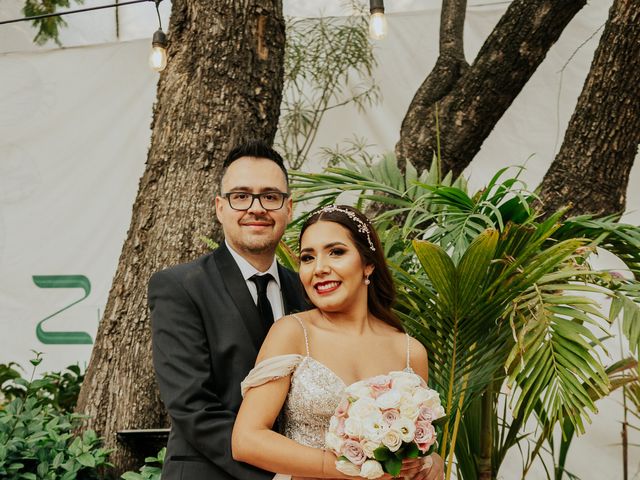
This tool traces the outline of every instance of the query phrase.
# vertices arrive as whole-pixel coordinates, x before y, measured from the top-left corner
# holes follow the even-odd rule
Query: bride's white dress
[[[343,380],[328,367],[310,356],[307,332],[303,321],[294,314],[304,332],[306,352],[305,356],[297,354],[280,355],[264,360],[254,367],[241,384],[241,388],[243,396],[249,389],[286,376],[291,375],[291,385],[280,417],[282,434],[298,443],[315,448],[323,448],[325,435],[331,418],[347,386]],[[410,365],[409,335],[407,335],[406,371],[412,372]],[[289,476],[277,475],[277,480],[286,480]]]

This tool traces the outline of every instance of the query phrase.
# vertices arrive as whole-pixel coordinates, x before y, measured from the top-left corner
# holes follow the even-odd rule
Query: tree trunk
[[[438,103],[438,118],[440,133],[440,150],[443,174],[450,171],[456,176],[470,163],[491,131],[543,60],[568,23],[585,4],[587,0],[514,0],[485,42],[472,65],[468,67],[459,57],[454,60],[446,58],[441,43],[441,55],[433,71],[427,78],[416,94],[410,105],[402,125],[399,142],[396,146],[396,153],[401,163],[409,159],[420,171],[429,167],[436,149],[436,132],[435,103]],[[462,28],[456,29],[461,41]],[[458,9],[455,14],[459,16],[465,14]]]
[[[541,199],[547,212],[554,211],[569,202],[573,203],[572,214],[590,213],[601,215],[623,212],[625,208],[627,185],[640,140],[640,5],[637,0],[615,0],[610,10],[608,20],[575,110],[569,124],[560,150],[541,183]]]
[[[221,169],[221,161],[232,146],[247,138],[262,138],[272,143],[276,130],[281,98],[285,34],[281,0],[173,0],[169,35],[169,63],[160,78],[152,126],[152,138],[146,166],[133,209],[131,222],[80,395],[77,410],[90,416],[87,426],[105,437],[107,447],[116,448],[110,457],[118,475],[125,470],[137,468],[143,461],[125,446],[117,443],[115,435],[118,430],[168,426],[168,420],[157,390],[151,361],[150,330],[146,300],[147,281],[152,273],[166,266],[193,259],[207,249],[200,236],[217,236],[218,228],[211,225],[215,217],[214,200]]]
[[[479,454],[477,459],[478,469],[478,480],[491,480],[496,478],[497,471],[494,471],[494,467],[492,461],[494,442],[493,435],[493,422],[495,417],[494,402],[496,401],[493,389],[493,383],[489,383],[481,398],[480,438],[480,443]]]
[[[467,4],[466,0],[443,0],[440,22],[440,54],[433,69],[416,92],[401,126],[401,137],[396,147],[396,154],[401,167],[403,167],[408,157],[414,163],[425,141],[425,120],[433,116],[433,105],[450,92],[456,83],[469,66],[464,57],[463,38],[464,24]]]

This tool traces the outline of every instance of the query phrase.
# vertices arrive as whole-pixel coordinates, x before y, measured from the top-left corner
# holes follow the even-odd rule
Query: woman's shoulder
[[[416,339],[408,335],[409,350],[410,366],[412,369],[426,380],[428,375],[428,354],[424,345]]]
[[[408,338],[409,348],[410,352],[411,360],[422,361],[426,362],[428,360],[428,356],[427,351],[424,345],[420,341],[413,337],[407,334]]]
[[[300,314],[295,315],[287,315],[277,320],[270,329],[268,334],[263,343],[258,358],[260,360],[280,355],[295,354],[306,355],[306,338],[305,331],[303,327],[304,323],[301,326]]]

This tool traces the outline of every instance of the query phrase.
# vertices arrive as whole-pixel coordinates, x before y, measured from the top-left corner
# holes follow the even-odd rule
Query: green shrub
[[[165,457],[166,452],[166,448],[162,448],[156,457],[149,457],[145,458],[145,465],[140,469],[140,473],[132,472],[126,472],[120,477],[125,480],[161,480],[161,472]]]
[[[63,371],[45,373],[41,378],[31,381],[23,378],[20,371],[21,367],[15,363],[0,364],[0,406],[7,403],[16,398],[25,398],[29,389],[30,394],[37,397],[40,404],[51,404],[57,411],[71,413],[75,407],[84,375],[78,364],[70,365]]]
[[[12,364],[0,366],[0,390],[4,398],[4,404],[0,408],[0,478],[10,480],[33,480],[40,479],[53,480],[98,479],[98,469],[111,465],[107,462],[109,451],[101,447],[102,441],[91,429],[78,436],[72,432],[81,425],[84,416],[70,412],[77,398],[77,391],[82,380],[79,370],[70,367],[68,372],[48,374],[37,380],[33,380],[36,367],[41,363],[41,354],[36,353],[36,358],[31,361],[34,367],[30,380],[23,379]]]

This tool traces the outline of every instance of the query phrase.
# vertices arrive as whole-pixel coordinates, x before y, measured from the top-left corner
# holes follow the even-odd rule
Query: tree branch
[[[452,171],[456,177],[471,161],[495,125],[519,93],[545,57],[548,51],[557,40],[568,23],[585,4],[587,0],[514,0],[485,42],[471,67],[464,69],[452,88],[443,97],[440,84],[431,78],[443,67],[437,63],[432,72],[420,88],[409,108],[402,125],[400,140],[396,146],[396,152],[400,160],[409,159],[421,170],[429,167],[436,146],[434,103],[438,100],[441,138],[443,173]]]

